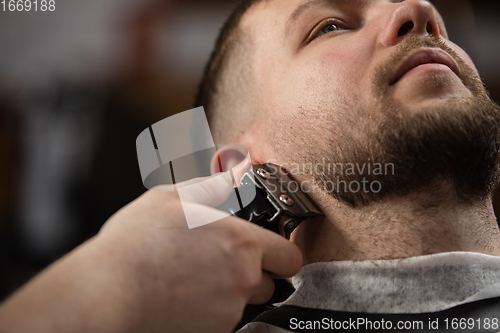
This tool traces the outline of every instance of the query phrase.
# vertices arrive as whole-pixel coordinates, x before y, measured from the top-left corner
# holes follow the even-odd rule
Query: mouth
[[[420,66],[434,64],[439,65],[443,65],[447,67],[452,71],[460,78],[460,71],[458,66],[456,62],[449,54],[444,51],[440,49],[434,48],[427,48],[425,49],[421,49],[411,54],[404,59],[397,68],[391,77],[389,85],[393,85],[396,83],[407,74],[407,73]]]

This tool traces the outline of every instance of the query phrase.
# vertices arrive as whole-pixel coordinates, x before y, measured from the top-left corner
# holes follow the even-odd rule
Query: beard
[[[362,133],[361,137],[345,134],[329,141],[322,153],[310,149],[302,160],[314,167],[311,171],[318,186],[335,198],[352,205],[366,205],[393,196],[402,196],[414,193],[432,191],[433,186],[439,187],[445,182],[449,184],[457,201],[463,203],[471,203],[490,196],[499,178],[500,118],[500,108],[492,101],[479,77],[457,54],[438,38],[409,36],[398,48],[394,55],[378,68],[373,79],[373,94],[377,97],[380,120],[375,124],[355,125],[353,132]],[[460,69],[462,83],[471,93],[473,97],[461,98],[450,98],[444,103],[418,110],[410,110],[391,96],[392,87],[389,83],[394,66],[414,50],[423,47],[431,47],[443,49],[454,58]],[[427,84],[437,88],[449,83],[449,77],[437,74],[428,75]]]

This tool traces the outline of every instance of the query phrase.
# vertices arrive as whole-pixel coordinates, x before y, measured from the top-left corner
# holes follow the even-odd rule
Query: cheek
[[[357,118],[362,115],[353,116],[355,110],[368,110],[360,106],[365,105],[366,94],[369,89],[368,70],[369,64],[367,52],[362,51],[360,46],[353,43],[349,44],[343,43],[342,47],[332,44],[337,41],[332,39],[321,45],[315,45],[285,62],[277,63],[266,73],[262,73],[266,78],[263,94],[267,96],[265,105],[268,130],[276,136],[280,133],[287,137],[309,137],[308,141],[312,141],[322,133],[348,127],[349,120]],[[315,134],[311,136],[311,128],[316,128]],[[302,142],[293,142],[299,146]]]
[[[340,99],[355,99],[359,96],[360,86],[366,72],[366,62],[358,55],[354,52],[333,50],[328,52],[318,53],[322,55],[307,60],[300,63],[287,73],[289,78],[288,82],[293,82],[296,84],[294,97],[300,98],[301,105],[305,102],[316,104],[320,101],[329,102]]]

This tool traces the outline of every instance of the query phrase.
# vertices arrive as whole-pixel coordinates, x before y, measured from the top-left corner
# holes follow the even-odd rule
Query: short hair
[[[216,40],[215,47],[206,66],[196,95],[194,107],[203,106],[205,110],[215,141],[221,143],[227,143],[237,138],[243,131],[235,123],[238,113],[242,115],[241,109],[246,107],[244,97],[246,95],[249,83],[248,76],[250,64],[250,48],[248,48],[250,37],[241,31],[240,24],[242,18],[249,8],[261,0],[242,0],[237,5],[223,25]],[[229,64],[235,64],[232,68]],[[223,82],[229,80],[228,84]]]

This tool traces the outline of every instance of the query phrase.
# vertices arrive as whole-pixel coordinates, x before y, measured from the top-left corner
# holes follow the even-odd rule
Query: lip
[[[448,67],[460,78],[460,73],[459,68],[456,62],[449,54],[444,51],[440,49],[433,48],[431,49],[427,48],[418,50],[412,53],[403,60],[398,67],[391,77],[390,85],[397,83],[404,75],[413,69],[421,65],[430,64],[440,64],[444,65]]]

